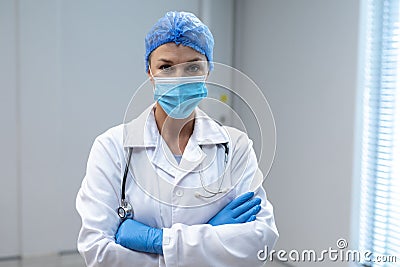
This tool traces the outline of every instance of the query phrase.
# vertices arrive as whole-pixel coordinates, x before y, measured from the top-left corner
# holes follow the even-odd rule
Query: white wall
[[[265,184],[269,197],[274,205],[277,225],[281,236],[276,247],[288,251],[294,249],[314,249],[318,251],[331,247],[336,248],[337,239],[343,237],[350,241],[350,224],[353,140],[357,65],[358,11],[358,0],[343,0],[329,1],[311,0],[293,1],[285,0],[275,1],[271,0],[238,1],[236,9],[236,35],[235,66],[246,73],[258,83],[268,99],[275,117],[277,132],[277,149],[275,162]],[[316,265],[331,266],[345,266],[346,263],[323,262]],[[311,263],[293,263],[294,266],[307,266]]]

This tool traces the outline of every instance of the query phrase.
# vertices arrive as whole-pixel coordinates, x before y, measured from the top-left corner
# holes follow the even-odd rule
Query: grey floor
[[[36,257],[28,258],[21,260],[0,260],[0,267],[84,267],[85,265],[83,260],[79,254],[73,253],[74,254],[58,255],[52,255],[40,257]],[[283,264],[275,262],[270,262],[264,266],[275,267],[286,267]]]

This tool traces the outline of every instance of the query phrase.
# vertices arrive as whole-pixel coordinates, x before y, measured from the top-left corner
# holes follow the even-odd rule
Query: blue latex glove
[[[254,195],[254,192],[248,192],[233,200],[228,204],[221,210],[212,218],[207,222],[214,226],[226,224],[230,224],[250,222],[256,220],[256,215],[261,209],[260,202],[261,204],[261,198],[256,198],[252,199]]]
[[[150,227],[144,224],[132,219],[127,219],[121,223],[115,237],[116,239],[116,243],[121,245],[127,248],[141,252],[154,253],[162,255],[163,253],[162,246],[163,234],[163,230],[161,229]]]

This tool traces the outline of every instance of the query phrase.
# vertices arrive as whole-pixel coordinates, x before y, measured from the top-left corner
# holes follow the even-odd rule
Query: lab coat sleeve
[[[255,197],[261,198],[261,210],[257,215],[256,221],[240,224],[229,224],[217,226],[213,226],[206,224],[188,226],[180,223],[175,224],[170,228],[164,229],[163,240],[163,247],[165,263],[167,267],[178,266],[262,266],[265,263],[257,258],[258,251],[263,250],[267,247],[270,252],[272,250],[278,237],[278,232],[276,228],[273,213],[273,208],[271,204],[267,199],[265,191],[260,183],[255,192]],[[233,152],[232,165],[232,175],[243,175],[243,178],[236,188],[238,196],[239,195],[250,190],[250,186],[255,175],[260,175],[256,158],[251,141],[243,133],[238,139]],[[244,171],[242,170],[244,165],[246,166]]]
[[[125,164],[123,152],[117,149],[118,145],[107,131],[106,133],[96,139],[91,150],[88,161],[86,174],[76,199],[76,208],[82,219],[82,226],[78,238],[78,250],[83,257],[87,266],[158,266],[158,256],[154,254],[143,253],[130,250],[123,247],[115,243],[115,234],[120,224],[120,220],[116,212],[118,205],[119,207],[121,174],[121,164]]]

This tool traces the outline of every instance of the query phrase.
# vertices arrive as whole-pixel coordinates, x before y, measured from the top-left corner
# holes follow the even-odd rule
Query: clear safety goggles
[[[160,61],[155,63],[149,68],[151,76],[156,77],[181,77],[204,76],[208,74],[209,70],[209,66],[207,61],[195,61],[182,63],[180,64],[172,65],[168,63]],[[152,68],[156,70],[153,73]]]

